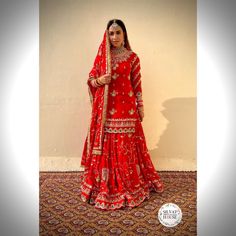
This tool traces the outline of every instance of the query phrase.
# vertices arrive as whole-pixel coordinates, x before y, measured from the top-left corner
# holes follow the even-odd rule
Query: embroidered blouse
[[[141,83],[140,62],[139,58],[135,52],[125,49],[123,53],[119,54],[114,53],[111,49],[111,81],[108,88],[108,95],[107,108],[106,121],[104,127],[104,132],[115,133],[135,133],[135,128],[136,122],[139,118],[138,111],[137,109],[143,107],[142,92]],[[89,76],[89,81],[98,77],[96,74],[96,68],[93,68]]]

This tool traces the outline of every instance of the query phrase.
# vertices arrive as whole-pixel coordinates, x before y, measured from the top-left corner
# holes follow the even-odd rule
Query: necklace
[[[123,46],[122,46],[118,48],[111,48],[111,52],[115,55],[121,54],[122,53],[126,51],[126,48]]]

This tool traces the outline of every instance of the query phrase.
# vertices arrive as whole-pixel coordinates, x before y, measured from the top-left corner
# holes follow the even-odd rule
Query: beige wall
[[[159,170],[196,170],[196,0],[122,0],[118,1],[94,0],[40,0],[40,170],[78,170],[80,166],[80,160],[87,131],[90,114],[90,105],[86,82],[105,29],[108,19],[119,18],[125,22],[127,29],[130,43],[132,48],[140,57],[145,111],[145,117],[143,125],[147,143],[155,167]]]

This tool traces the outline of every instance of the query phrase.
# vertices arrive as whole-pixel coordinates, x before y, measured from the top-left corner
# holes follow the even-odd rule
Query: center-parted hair
[[[132,50],[131,49],[128,39],[127,31],[124,22],[119,19],[114,19],[110,20],[107,24],[107,30],[109,30],[110,26],[114,23],[118,24],[122,29],[124,34],[124,47],[128,49],[128,50]]]

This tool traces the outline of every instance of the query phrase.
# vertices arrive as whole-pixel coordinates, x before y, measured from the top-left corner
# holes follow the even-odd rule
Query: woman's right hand
[[[106,75],[102,75],[102,76],[98,78],[100,84],[109,84],[111,81],[111,75],[109,74],[104,74]]]

